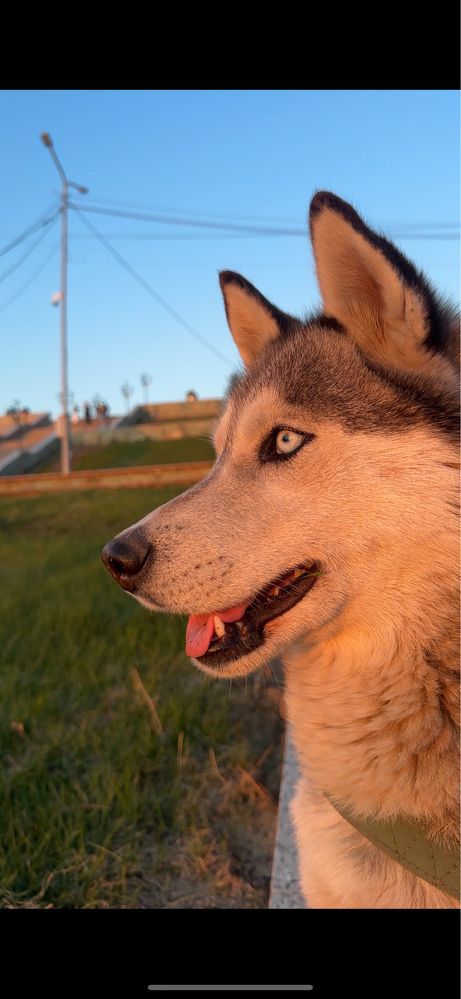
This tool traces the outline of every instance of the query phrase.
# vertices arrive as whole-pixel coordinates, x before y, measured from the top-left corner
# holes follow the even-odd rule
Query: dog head
[[[224,271],[220,277],[228,322],[246,369],[234,381],[215,435],[217,459],[207,478],[118,535],[103,550],[103,560],[120,585],[152,610],[190,614],[185,650],[205,672],[223,676],[244,675],[294,643],[357,626],[357,621],[384,630],[404,614],[414,623],[429,615],[433,582],[446,574],[454,533],[448,529],[455,478],[453,448],[458,426],[457,353],[452,310],[439,301],[425,279],[394,245],[368,228],[350,206],[328,192],[319,192],[311,203],[310,228],[324,311],[309,320],[296,319],[275,307],[240,275]]]

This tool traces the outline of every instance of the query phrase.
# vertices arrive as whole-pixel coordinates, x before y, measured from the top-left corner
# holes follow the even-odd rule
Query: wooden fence
[[[64,491],[132,488],[157,488],[174,485],[192,485],[204,477],[212,467],[212,461],[195,461],[193,462],[173,463],[121,468],[77,471],[64,475],[60,473],[49,473],[18,475],[0,477],[0,496],[31,496]]]

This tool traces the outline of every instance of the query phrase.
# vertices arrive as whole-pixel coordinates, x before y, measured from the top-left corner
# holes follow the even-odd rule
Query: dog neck
[[[288,718],[292,725],[302,772],[316,787],[350,806],[362,815],[385,819],[403,815],[427,823],[429,828],[450,838],[456,837],[458,829],[458,699],[459,661],[457,616],[415,639],[415,631],[402,621],[400,629],[392,631],[385,618],[373,625],[354,624],[353,607],[349,609],[335,633],[319,635],[315,641],[304,641],[284,656]]]

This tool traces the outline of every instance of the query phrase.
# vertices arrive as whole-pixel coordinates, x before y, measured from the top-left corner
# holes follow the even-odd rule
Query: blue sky
[[[404,226],[429,226],[459,222],[459,94],[447,91],[86,91],[2,91],[0,97],[2,128],[0,249],[42,215],[58,197],[59,179],[49,154],[39,141],[39,132],[49,131],[69,178],[89,187],[90,195],[78,197],[82,204],[222,218],[232,222],[260,218],[304,227],[309,200],[317,188],[326,188],[353,202],[370,222],[391,235]],[[143,399],[139,376],[144,370],[152,375],[151,399],[181,399],[190,387],[202,397],[220,395],[238,357],[226,325],[217,277],[220,268],[240,271],[283,310],[297,314],[319,302],[308,237],[226,236],[186,239],[130,237],[200,232],[183,227],[89,214],[88,218],[154,289],[232,363],[228,366],[201,345],[153,300],[89,233],[78,216],[70,216],[69,306],[69,386],[78,404],[98,393],[108,400],[113,412],[124,411],[119,387],[126,379],[135,387],[133,402]],[[36,237],[0,258],[0,412],[17,399],[29,408],[57,412],[59,386],[59,309],[50,305],[50,295],[59,288],[59,227],[57,223],[25,261],[5,277]],[[405,238],[396,240],[406,254],[424,269],[441,291],[459,300],[459,246],[456,240]],[[42,266],[41,273],[8,304]]]

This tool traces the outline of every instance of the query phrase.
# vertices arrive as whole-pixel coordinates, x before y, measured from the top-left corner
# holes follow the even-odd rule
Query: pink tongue
[[[192,657],[200,657],[207,651],[214,632],[214,624],[213,615],[191,615],[189,618],[186,631],[186,654]]]
[[[187,626],[186,633],[186,654],[192,657],[197,658],[205,654],[209,647],[214,633],[214,613],[218,614],[222,621],[229,623],[240,620],[249,604],[245,602],[225,610],[208,614],[190,615]]]

